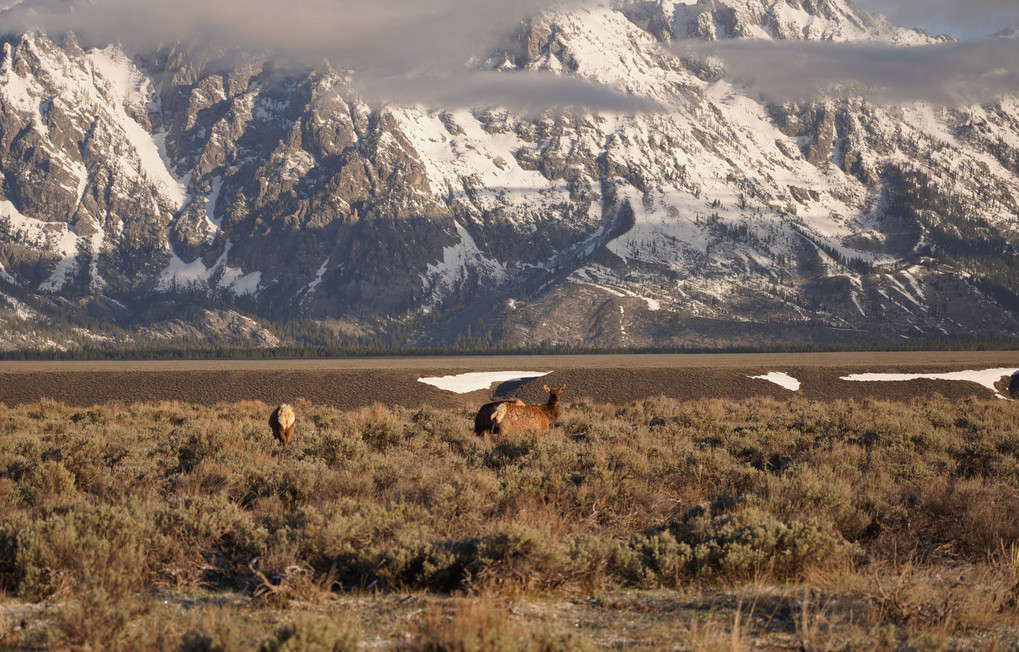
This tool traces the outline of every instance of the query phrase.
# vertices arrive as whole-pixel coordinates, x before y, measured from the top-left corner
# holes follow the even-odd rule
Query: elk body
[[[275,437],[281,442],[284,447],[287,447],[292,437],[294,431],[296,420],[295,413],[291,405],[285,403],[278,406],[272,413],[269,419],[269,424]]]
[[[496,432],[496,423],[494,420],[494,416],[497,410],[504,404],[511,404],[521,406],[526,405],[516,398],[511,400],[502,400],[488,403],[480,407],[475,419],[474,433],[479,436],[485,436]]]
[[[530,431],[545,432],[551,424],[558,420],[560,412],[560,394],[567,385],[557,388],[543,387],[550,394],[547,403],[543,405],[526,405],[518,401],[503,401],[483,406],[476,419],[475,433],[478,433],[478,421],[486,408],[492,405],[490,418],[492,434],[503,434],[513,431]]]

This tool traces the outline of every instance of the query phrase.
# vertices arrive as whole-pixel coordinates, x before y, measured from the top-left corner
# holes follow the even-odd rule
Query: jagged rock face
[[[119,51],[112,48],[84,53],[71,37],[60,46],[39,35],[29,34],[4,42],[0,73],[0,165],[4,180],[0,199],[5,247],[0,262],[8,273],[37,289],[75,293],[130,293],[142,290],[161,266],[165,244],[164,230],[177,207],[173,193],[156,178],[148,177],[147,159],[156,153],[145,149],[151,143],[145,104],[152,93],[152,86]]]
[[[689,37],[880,41],[904,45],[936,42],[928,34],[894,27],[844,0],[704,0],[694,5],[651,2],[536,15],[482,65],[493,74],[558,74],[596,82],[655,104],[653,110],[626,113],[572,109],[528,116],[493,108],[443,110],[368,104],[359,99],[350,74],[328,66],[284,66],[270,57],[175,45],[129,58],[117,47],[81,47],[74,38],[28,33],[4,39],[0,76],[0,312],[11,325],[82,304],[116,337],[155,342],[224,338],[270,346],[277,342],[262,325],[249,327],[231,306],[268,320],[338,320],[362,328],[382,317],[416,324],[415,343],[445,343],[480,325],[494,340],[523,345],[544,341],[616,347],[678,344],[763,343],[787,336],[810,342],[975,335],[1015,335],[1019,285],[1014,279],[1019,188],[1019,102],[1010,97],[987,105],[945,110],[917,103],[888,108],[859,98],[769,105],[728,81],[714,63],[676,56],[662,45]],[[223,307],[208,313],[186,307],[196,294]]]
[[[858,41],[869,40],[902,43],[915,43],[929,35],[913,30],[899,29],[859,8],[852,2],[844,0],[784,0],[779,2],[760,0],[730,0],[723,2],[701,1],[695,4],[674,6],[674,16],[663,15],[649,23],[649,30],[658,35],[663,34],[710,39],[729,38],[772,38],[778,40]],[[646,3],[653,6],[663,6],[658,3]],[[665,29],[655,27],[664,24]]]

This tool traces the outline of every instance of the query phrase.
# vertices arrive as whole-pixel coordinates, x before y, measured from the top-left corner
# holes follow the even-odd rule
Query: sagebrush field
[[[473,409],[372,407],[349,411],[298,401],[295,439],[285,451],[270,435],[267,420],[273,405],[243,401],[206,407],[172,402],[97,405],[81,409],[50,401],[0,408],[0,647],[21,649],[225,650],[754,649],[1010,649],[1019,644],[1019,410],[1013,401],[933,397],[906,402],[778,400],[770,398],[684,401],[662,398],[617,405],[564,400],[563,417],[548,435],[483,440],[472,435]]]

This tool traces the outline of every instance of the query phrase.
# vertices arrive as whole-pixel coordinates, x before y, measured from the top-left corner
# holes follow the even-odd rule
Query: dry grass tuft
[[[0,410],[0,589],[13,607],[0,626],[0,643],[16,647],[105,646],[138,649],[282,649],[300,645],[340,645],[381,635],[383,645],[432,649],[494,649],[520,639],[525,649],[579,649],[593,645],[639,645],[650,641],[677,647],[750,649],[770,645],[825,649],[836,639],[854,648],[1014,646],[1019,628],[1019,435],[1011,402],[932,398],[908,403],[758,399],[684,402],[662,398],[621,405],[567,406],[561,424],[547,436],[481,440],[471,435],[472,410],[373,406],[352,413],[300,401],[302,433],[289,450],[281,451],[264,428],[265,405],[255,402],[202,407],[172,402],[73,408],[51,401]],[[565,599],[573,626],[546,622],[540,604]],[[359,613],[350,624],[327,616],[339,601]],[[423,596],[424,610],[408,612],[402,595]]]

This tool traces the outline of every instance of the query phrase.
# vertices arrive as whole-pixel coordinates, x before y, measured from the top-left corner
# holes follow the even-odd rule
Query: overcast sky
[[[807,101],[821,97],[859,96],[880,104],[923,101],[943,106],[990,102],[1004,93],[1019,94],[1019,40],[998,38],[969,40],[915,47],[807,42],[777,43],[733,40],[694,46],[686,52],[699,56],[714,55],[725,61],[727,77],[755,89],[769,102]]]
[[[81,38],[100,43],[118,42],[143,48],[176,40],[205,39],[214,43],[277,51],[314,64],[325,58],[356,71],[355,80],[370,92],[407,102],[453,106],[499,105],[527,109],[571,105],[610,110],[639,110],[650,107],[618,92],[573,78],[544,75],[481,75],[466,70],[466,61],[489,50],[517,28],[521,19],[554,3],[550,0],[165,0],[92,0],[70,12],[36,13],[25,20],[29,24],[41,22],[52,33],[73,29]],[[726,61],[729,73],[774,101],[802,99],[848,86],[863,88],[876,101],[922,99],[947,103],[987,99],[1001,92],[1018,92],[1019,40],[987,39],[985,35],[1019,25],[1019,0],[857,0],[865,9],[886,15],[894,24],[950,34],[964,40],[959,43],[920,48],[899,48],[819,43],[773,43],[737,41],[708,44],[681,43],[678,48],[695,48],[694,55],[715,55]],[[66,9],[66,0],[51,0]],[[579,5],[588,0],[568,0]]]
[[[779,43],[733,40],[701,45],[686,43],[678,46],[693,54],[713,54],[724,60],[730,76],[756,89],[767,99],[780,102],[807,100],[820,96],[861,95],[875,102],[925,101],[948,106],[989,101],[1004,93],[1019,94],[1019,39],[991,38],[991,34],[1019,26],[1019,0],[857,0],[857,4],[871,12],[883,14],[894,24],[904,27],[920,27],[936,34],[944,33],[959,38],[959,42],[907,48],[867,44],[845,44],[818,42],[793,42]]]
[[[1019,26],[1019,0],[857,0],[857,4],[871,12],[884,14],[892,23],[906,27],[921,27],[935,34],[945,33],[963,39],[984,37],[1008,28]]]

